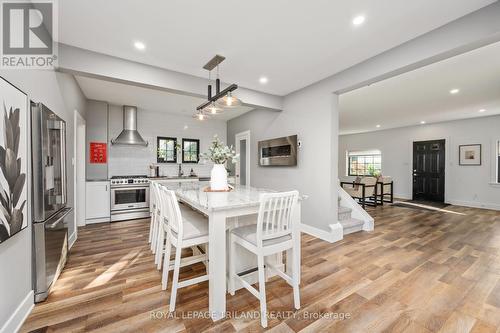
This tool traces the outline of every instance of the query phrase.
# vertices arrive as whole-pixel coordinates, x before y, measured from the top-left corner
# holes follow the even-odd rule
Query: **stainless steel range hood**
[[[144,140],[140,134],[137,130],[137,107],[133,106],[123,106],[123,129],[117,138],[110,141],[114,145],[128,145],[147,146],[148,142]]]

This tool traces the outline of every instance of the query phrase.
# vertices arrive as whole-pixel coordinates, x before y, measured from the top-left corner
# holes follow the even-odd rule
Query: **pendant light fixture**
[[[232,95],[232,91],[228,91],[226,95],[220,99],[217,100],[216,104],[221,107],[224,108],[233,108],[241,105],[241,100],[240,100]],[[217,77],[216,82],[220,82],[219,75],[219,68],[218,64],[216,68],[217,70]]]
[[[210,115],[208,115],[204,112],[203,111],[199,111],[193,115],[193,119],[194,118],[201,121],[205,120],[210,119]]]
[[[225,96],[217,101],[217,105],[226,108],[234,108],[241,105],[241,100],[240,100],[231,94],[233,93],[229,91]]]
[[[224,109],[218,106],[217,105],[215,102],[212,102],[211,104],[204,109],[203,110],[206,114],[213,115],[220,114],[224,112]]]
[[[193,117],[202,120],[206,119],[208,115],[216,115],[222,113],[225,108],[233,108],[242,104],[241,100],[240,100],[232,94],[239,87],[235,84],[232,84],[223,90],[220,90],[219,65],[221,62],[225,60],[225,57],[217,55],[209,61],[203,68],[209,72],[209,81],[207,89],[207,101],[197,107],[197,113]],[[211,72],[215,67],[217,70],[217,77],[215,81],[215,95],[212,96],[212,91]]]

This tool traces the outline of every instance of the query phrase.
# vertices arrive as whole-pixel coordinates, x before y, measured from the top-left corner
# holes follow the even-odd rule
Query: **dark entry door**
[[[432,141],[413,142],[413,200],[424,200],[429,201],[444,202],[445,180],[445,140],[436,140]]]

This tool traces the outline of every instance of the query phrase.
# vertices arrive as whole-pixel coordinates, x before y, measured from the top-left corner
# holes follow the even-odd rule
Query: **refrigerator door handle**
[[[62,120],[60,123],[60,132],[61,138],[60,136],[61,147],[60,152],[61,150],[61,181],[62,189],[61,187],[62,193],[61,192],[62,197],[62,203],[66,204],[67,202],[67,191],[66,158],[66,128],[65,124]]]
[[[54,229],[61,221],[63,221],[66,216],[71,212],[72,208],[68,208],[70,207],[63,209],[61,213],[54,217],[56,221],[52,222],[50,220],[45,223],[50,222],[51,222],[50,224],[46,225],[46,228],[50,229]]]

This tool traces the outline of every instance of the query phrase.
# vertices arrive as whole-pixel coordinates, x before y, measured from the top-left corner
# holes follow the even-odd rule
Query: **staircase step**
[[[347,220],[351,218],[351,213],[352,209],[347,207],[339,206],[338,209],[338,217],[339,221]]]
[[[361,231],[363,227],[363,221],[353,218],[349,218],[351,219],[339,221],[343,227],[343,234],[345,235],[359,231]]]

